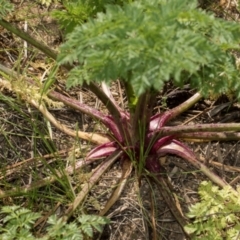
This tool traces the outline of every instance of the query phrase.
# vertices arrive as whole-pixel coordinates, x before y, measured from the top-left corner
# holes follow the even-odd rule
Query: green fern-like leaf
[[[81,240],[83,239],[83,235],[76,223],[72,223],[66,224],[62,219],[58,219],[55,215],[49,218],[48,222],[50,225],[50,227],[48,229],[48,237],[50,237],[50,239],[59,240]]]
[[[49,218],[48,221],[49,226],[48,226],[46,235],[41,238],[37,238],[31,233],[35,220],[40,217],[40,213],[34,213],[28,209],[17,206],[7,206],[3,207],[1,213],[6,215],[3,221],[4,225],[0,226],[0,239],[5,240],[36,240],[34,239],[45,240],[82,240],[86,237],[90,237],[93,236],[93,229],[96,229],[97,231],[101,231],[103,225],[109,223],[109,220],[103,217],[91,215],[84,215],[80,216],[76,222],[67,223],[60,218],[58,218],[54,215]]]
[[[78,219],[78,221],[81,225],[81,229],[86,236],[92,237],[93,235],[93,228],[100,232],[102,231],[102,226],[110,222],[109,221],[107,218],[106,218],[98,216],[90,215],[81,215]]]
[[[233,193],[228,186],[221,189],[209,182],[204,181],[200,184],[199,193],[201,201],[198,203],[190,207],[190,211],[187,216],[194,219],[192,223],[186,226],[185,230],[194,235],[193,239],[237,239],[236,237],[238,236],[240,228],[240,216],[239,212],[240,202],[240,196]]]
[[[25,208],[21,208],[17,206],[11,206],[13,207],[6,206],[4,207],[3,207],[1,212],[4,213],[8,213],[10,214],[6,216],[4,220],[4,222],[11,225],[15,225],[20,227],[24,227],[23,226],[28,229],[30,229],[33,224],[37,218],[38,219],[40,216],[40,214],[31,212],[31,211]]]
[[[35,222],[40,216],[40,214],[38,213],[34,213],[29,210],[25,208],[22,208],[18,206],[6,206],[2,208],[1,213],[6,214],[7,214],[3,221],[5,225],[2,227],[0,227],[0,233],[1,239],[21,239],[25,239],[30,240],[35,239],[30,230]]]
[[[110,5],[106,6],[106,13],[98,13],[97,17],[80,26],[76,27],[72,33],[68,35],[66,43],[62,45],[58,60],[60,64],[79,62],[78,70],[74,70],[69,74],[68,87],[82,84],[84,80],[109,83],[114,80],[119,78],[131,84],[137,97],[148,89],[160,90],[165,82],[172,78],[177,86],[182,86],[186,81],[190,81],[191,85],[201,90],[203,94],[208,94],[210,89],[217,93],[224,92],[231,88],[240,93],[240,83],[236,80],[238,75],[234,58],[227,51],[234,48],[239,48],[238,43],[240,36],[239,25],[231,22],[224,22],[202,11],[197,8],[197,1],[179,0],[139,0],[122,6]],[[87,74],[88,79],[84,79]]]

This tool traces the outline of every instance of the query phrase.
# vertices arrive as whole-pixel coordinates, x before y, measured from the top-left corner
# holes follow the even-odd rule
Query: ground
[[[68,136],[52,126],[47,125],[42,115],[37,110],[26,104],[14,94],[6,90],[2,90],[0,101],[0,148],[1,186],[3,191],[11,190],[13,186],[23,186],[47,176],[49,169],[56,168],[61,165],[66,166],[71,165],[73,151],[80,148],[82,152],[91,147],[87,142]],[[137,174],[133,173],[121,197],[105,216],[111,218],[111,224],[107,225],[101,235],[96,234],[94,239],[125,240],[132,240],[153,239],[152,227],[155,223],[159,239],[186,239],[181,229],[158,190],[156,185],[143,179],[139,180]],[[52,4],[49,9],[42,5],[25,1],[14,1],[16,14],[7,19],[22,29],[28,25],[28,31],[36,38],[56,50],[61,42],[61,34],[56,22],[52,20],[48,13],[59,5]],[[31,46],[26,47],[27,53],[23,50],[24,42],[6,30],[0,27],[0,37],[2,48],[0,55],[0,63],[16,70],[22,74],[26,72],[28,76],[44,77],[53,61],[45,58]],[[240,170],[239,153],[239,145],[237,141],[220,143],[216,142],[190,142],[186,142],[195,152],[201,161],[210,166],[212,170],[229,182],[235,185],[238,184],[238,174]],[[174,156],[167,156],[161,160],[167,173],[181,210],[186,214],[189,206],[199,200],[197,190],[200,182],[207,179],[183,160]],[[218,122],[239,122],[239,106],[225,95],[215,99],[206,99],[201,101],[180,117],[170,122],[171,125],[180,124],[213,123]],[[44,214],[51,213],[52,209],[59,214],[65,209],[72,196],[65,196],[66,189],[58,184],[52,184],[48,189],[40,188],[27,196],[2,198],[2,205],[19,204],[26,207],[33,206],[36,211],[45,209]],[[94,214],[102,208],[121,175],[121,163],[117,162],[103,177],[98,185],[94,187],[84,205],[82,211]],[[98,128],[98,124],[86,116],[66,107],[50,109],[52,114],[61,122],[73,129],[79,128],[88,131]],[[187,85],[183,91],[168,84],[163,91],[159,93],[158,101],[155,108],[156,112],[171,108],[184,101],[193,94],[194,90],[189,90]],[[67,94],[104,111],[103,105],[88,91],[79,87],[69,90]],[[95,166],[94,164],[82,171],[70,176],[69,180],[75,192],[88,179],[89,173]],[[124,94],[119,84],[114,84],[111,90],[117,102],[124,105],[125,101]],[[66,92],[64,74],[59,76],[56,86],[57,91]],[[54,199],[50,200],[43,198],[47,191],[54,193]],[[223,8],[221,16],[229,9]],[[79,156],[75,154],[74,161],[79,160]],[[237,15],[235,11],[232,16],[236,19]],[[22,21],[27,14],[27,22]],[[221,1],[222,6],[229,4]]]

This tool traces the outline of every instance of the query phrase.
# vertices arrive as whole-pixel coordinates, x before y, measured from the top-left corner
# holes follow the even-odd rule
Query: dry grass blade
[[[95,184],[99,181],[99,179],[112,164],[121,156],[122,152],[123,151],[117,151],[110,156],[101,164],[95,169],[92,175],[88,181],[89,182],[85,184],[81,191],[77,196],[74,201],[67,210],[65,214],[64,220],[67,220],[73,213],[82,202]]]
[[[125,159],[123,163],[122,171],[122,175],[120,179],[117,187],[114,191],[111,196],[108,200],[103,210],[100,211],[99,215],[101,216],[105,215],[108,210],[112,207],[119,198],[124,188],[127,183],[129,177],[132,171],[133,165],[131,161],[127,159]]]
[[[187,220],[186,219],[182,214],[175,201],[175,199],[173,193],[174,192],[169,189],[169,186],[171,186],[171,184],[167,179],[160,176],[158,176],[158,180],[154,179],[157,183],[157,185],[166,203],[179,224],[181,226],[182,230],[185,234],[185,236],[189,238],[190,237],[188,233],[184,230],[184,226],[187,224]]]
[[[41,160],[41,159],[45,159],[46,160],[52,158],[51,160],[48,160],[48,163],[51,163],[56,160],[56,157],[62,157],[67,156],[70,151],[74,149],[75,148],[69,148],[71,149],[61,150],[59,151],[54,153],[45,155],[40,157],[33,157],[22,161],[8,166],[0,173],[0,180],[2,179],[11,178],[10,175],[12,175],[29,167],[29,165],[34,164],[38,164],[35,166],[39,167],[43,165],[43,163]]]
[[[236,167],[223,164],[222,163],[211,160],[210,161],[209,159],[208,164],[217,168],[221,170],[224,169],[224,171],[231,172],[240,172],[240,167]],[[200,161],[205,162],[205,160],[201,159],[200,160]]]
[[[31,191],[36,189],[50,184],[57,180],[57,177],[55,176],[48,176],[39,181],[35,182],[31,184],[26,185],[22,187],[20,187],[12,188],[11,190],[7,191],[1,191],[0,194],[0,199],[14,196],[18,196],[23,195]],[[61,177],[60,175],[59,177]]]
[[[153,234],[152,232],[153,237],[152,238],[153,240],[157,240],[157,232],[156,221],[157,217],[156,219],[156,213],[155,209],[153,196],[152,192],[150,192],[151,206],[151,214],[150,212],[151,216],[152,228]]]
[[[76,170],[78,170],[84,166],[85,166],[99,159],[93,159],[86,161],[85,162],[82,158],[80,161],[76,162],[74,166],[70,166],[65,169],[65,170],[60,172],[58,171],[55,172],[55,175],[52,175],[44,178],[40,180],[24,186],[23,187],[13,188],[11,190],[7,191],[1,191],[0,194],[0,199],[3,198],[5,198],[13,196],[17,196],[28,193],[29,192],[36,189],[50,184],[56,181],[61,178],[66,174],[72,175]]]

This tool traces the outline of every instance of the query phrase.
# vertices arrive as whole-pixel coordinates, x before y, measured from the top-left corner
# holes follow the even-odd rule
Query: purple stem
[[[107,95],[95,84],[91,82],[91,83],[88,84],[84,83],[83,86],[84,87],[88,89],[97,96],[97,97],[105,106],[108,110],[110,114],[114,120],[115,124],[118,128],[119,136],[120,136],[119,140],[123,138],[125,133],[126,133],[126,129],[123,126],[122,121],[122,117],[127,118],[127,114],[121,113],[119,110]],[[113,131],[114,135],[116,134]]]
[[[227,141],[236,140],[240,140],[240,133],[236,132],[222,132],[218,133],[212,132],[196,132],[192,133],[184,133],[176,134],[177,139],[178,138],[191,139],[197,139],[217,141],[223,141],[223,140]]]
[[[135,112],[132,114],[131,115],[131,123],[132,127],[131,138],[132,141],[131,144],[134,145],[138,142],[141,135],[145,136],[145,133],[143,132],[141,133],[140,131],[145,131],[149,128],[148,123],[149,125],[149,121],[152,111],[151,106],[148,106],[149,103],[150,105],[151,98],[151,94],[148,92],[144,93],[138,98],[138,100],[137,104],[135,108]]]
[[[162,128],[165,124],[174,118],[187,110],[192,107],[195,103],[199,101],[202,97],[200,93],[196,93],[190,98],[186,101],[178,106],[170,110],[163,113],[157,114],[150,118],[150,125],[149,130],[152,131],[158,130]]]
[[[61,94],[55,91],[50,91],[48,94],[50,97],[56,100],[60,101],[69,106],[75,109],[91,116],[94,118],[98,119],[100,121],[107,127],[108,127],[113,134],[113,135],[118,141],[122,142],[122,137],[117,126],[110,117],[95,109],[74,99],[72,99]]]
[[[111,154],[115,151],[117,150],[117,144],[114,142],[110,142],[103,144],[96,147],[89,152],[86,157],[87,161],[89,159],[97,159],[109,156]]]
[[[215,139],[215,135],[217,139],[218,138],[218,134],[221,140],[221,138],[228,140],[226,136],[230,137],[229,138],[229,140],[239,139],[237,135],[234,135],[234,133],[223,133],[227,135],[225,136],[220,134],[221,133],[217,134],[214,134],[214,132],[233,131],[240,131],[240,124],[238,123],[214,123],[212,124],[203,124],[175,126],[167,127],[162,127],[162,128],[148,134],[148,138],[155,137],[165,136],[170,135],[174,135],[179,138],[182,137],[186,136],[187,139],[191,136],[195,136],[198,138],[210,139],[211,141],[211,138]],[[200,133],[199,137],[196,136]],[[212,132],[211,136],[210,132]]]
[[[214,173],[209,170],[205,165],[198,161],[194,154],[188,147],[176,140],[173,140],[170,144],[163,146],[158,152],[159,155],[168,154],[173,154],[178,156],[186,160],[195,167],[204,173],[208,178],[219,186],[222,187],[224,187],[228,185],[226,182]]]
[[[211,124],[202,124],[175,126],[167,127],[163,127],[159,130],[155,131],[156,133],[159,132],[164,135],[168,135],[184,133],[197,132],[213,132],[232,131],[240,131],[240,123],[213,123]]]
[[[157,152],[161,147],[168,144],[173,140],[174,136],[172,135],[170,136],[166,136],[159,139],[154,143],[153,147],[152,147],[150,152],[153,153]]]
[[[155,153],[154,155],[149,155],[146,159],[146,169],[147,169],[151,172],[149,173],[160,174],[161,172],[161,168],[162,170],[160,163],[158,159],[158,157]]]

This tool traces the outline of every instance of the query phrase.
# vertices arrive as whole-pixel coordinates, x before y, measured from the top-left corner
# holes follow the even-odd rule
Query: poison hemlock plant
[[[186,231],[194,235],[193,239],[211,239],[220,240],[225,239],[227,240],[238,239],[240,234],[240,193],[239,188],[236,195],[231,190],[229,186],[219,189],[219,187],[215,186],[210,182],[205,181],[201,183],[199,188],[200,202],[195,204],[190,207],[190,212],[186,215],[194,221],[185,227]]]
[[[174,153],[194,163],[195,155],[189,148],[177,140],[174,134],[163,134],[163,128],[166,123],[185,109],[187,105],[182,105],[168,112],[151,116],[157,92],[162,89],[165,82],[172,79],[175,84],[181,86],[187,82],[199,89],[202,94],[208,95],[210,90],[215,93],[224,92],[232,88],[240,95],[240,84],[236,77],[238,73],[234,59],[229,51],[238,47],[240,33],[239,24],[219,20],[197,8],[197,1],[177,0],[166,1],[162,0],[140,0],[121,6],[110,5],[106,7],[106,13],[99,13],[97,17],[78,27],[69,35],[66,42],[62,45],[58,60],[60,64],[70,64],[78,62],[79,66],[73,68],[70,72],[67,87],[88,83],[90,88],[107,106],[111,116],[106,116],[95,111],[89,111],[84,107],[78,107],[83,111],[97,118],[110,129],[112,136],[112,141],[97,147],[88,155],[88,159],[108,156],[121,150],[123,159],[130,159],[137,162],[137,166],[145,166],[151,173],[162,171],[157,159],[162,155],[168,153]],[[129,112],[125,112],[117,106],[109,90],[104,87],[108,100],[90,85],[94,82],[111,84],[115,79],[120,79],[125,89],[129,106]],[[69,101],[54,93],[49,93],[52,97],[73,106],[75,101]],[[197,94],[187,104],[188,108],[194,104],[201,96]],[[199,167],[199,163],[194,165]]]
[[[204,95],[215,94],[235,90],[237,96],[240,97],[240,82],[236,79],[239,74],[234,58],[229,51],[233,49],[239,49],[240,29],[238,24],[221,20],[197,8],[197,1],[177,0],[138,0],[122,6],[110,5],[106,6],[106,13],[98,13],[96,19],[91,19],[86,23],[77,27],[67,37],[67,41],[62,45],[58,60],[60,64],[80,63],[70,71],[67,87],[83,85],[92,90],[106,106],[109,111],[109,116],[74,101],[61,96],[55,92],[48,93],[51,97],[90,115],[102,122],[110,130],[111,138],[109,142],[98,146],[88,154],[87,160],[97,159],[107,157],[106,166],[116,157],[126,163],[131,162],[138,171],[139,175],[143,173],[148,173],[160,182],[164,181],[160,175],[162,168],[158,160],[160,156],[167,154],[175,154],[185,159],[203,172],[213,181],[222,187],[227,186],[226,182],[214,174],[204,165],[199,162],[191,149],[177,139],[181,137],[196,137],[214,140],[220,137],[211,132],[219,131],[218,125],[205,126],[197,126],[191,129],[182,127],[165,127],[167,122],[195,104]],[[175,85],[180,87],[187,83],[201,91],[183,104],[169,111],[152,116],[154,102],[156,102],[156,95],[168,80],[172,80]],[[129,112],[125,111],[118,106],[106,85],[110,84],[117,79],[121,81],[127,96]],[[104,94],[96,87],[95,83],[102,83]],[[123,172],[123,176],[131,171],[132,166],[128,165],[128,171]],[[94,181],[101,175],[97,172],[93,177]],[[109,209],[109,204],[101,214]],[[226,131],[235,130],[228,127]],[[120,186],[116,191],[122,191]],[[124,182],[124,176],[120,181]],[[112,204],[114,200],[108,200]]]
[[[61,218],[59,219],[54,215],[49,218],[48,222],[49,226],[47,228],[45,236],[40,238],[35,237],[32,233],[34,224],[37,219],[42,215],[38,213],[34,213],[27,209],[17,206],[7,206],[3,207],[1,213],[6,215],[3,221],[3,226],[0,227],[0,236],[2,240],[12,240],[16,239],[21,240],[32,240],[36,239],[47,240],[80,240],[85,238],[83,237],[93,237],[93,229],[94,229],[100,232],[102,231],[102,226],[110,222],[107,218],[91,215],[80,215],[75,222],[69,223],[64,222]]]

